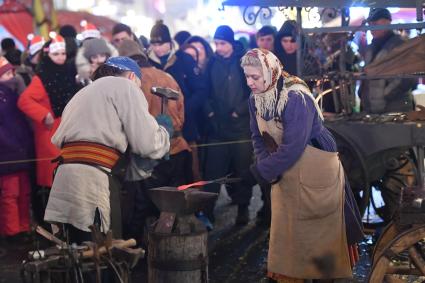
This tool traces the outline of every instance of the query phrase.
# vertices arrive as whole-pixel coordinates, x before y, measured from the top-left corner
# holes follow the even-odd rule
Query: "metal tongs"
[[[190,188],[200,186],[202,186],[214,183],[219,184],[226,184],[240,182],[242,179],[238,177],[231,177],[232,174],[231,174],[226,175],[226,176],[211,180],[203,180],[199,181],[189,184],[182,185],[177,187],[177,190],[181,191]]]

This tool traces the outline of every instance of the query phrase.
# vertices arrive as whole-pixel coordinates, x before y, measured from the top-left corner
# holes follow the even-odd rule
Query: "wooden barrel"
[[[150,231],[148,245],[148,283],[167,283],[171,282],[188,283],[201,283],[208,282],[208,256],[207,239],[208,235],[206,231],[189,234],[179,234],[173,233],[167,234]]]

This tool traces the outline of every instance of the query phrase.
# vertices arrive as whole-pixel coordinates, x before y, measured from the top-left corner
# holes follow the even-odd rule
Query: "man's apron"
[[[283,175],[281,180],[272,186],[271,196],[272,212],[268,258],[268,272],[293,278],[310,279],[343,278],[352,276],[346,236],[344,216],[344,172],[337,153],[324,151],[308,145],[299,160],[288,170]],[[260,117],[256,117],[260,133],[266,132],[271,135],[277,144],[281,143],[283,135],[282,123],[274,120],[266,121]]]

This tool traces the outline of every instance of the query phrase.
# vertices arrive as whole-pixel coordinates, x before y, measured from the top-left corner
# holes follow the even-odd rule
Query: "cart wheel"
[[[398,235],[399,231],[393,221],[391,221],[384,229],[381,234],[375,245],[371,258],[373,265],[377,259],[381,255],[382,251],[386,248],[389,242],[391,241]]]
[[[424,251],[425,225],[419,225],[421,226],[416,226],[402,232],[387,244],[385,248],[379,254],[375,253],[377,257],[373,265],[368,282],[372,283],[391,282],[406,282],[401,280],[400,276],[404,275],[423,276],[425,275],[425,256]]]
[[[389,167],[382,179],[373,183],[374,187],[381,192],[384,203],[379,204],[376,199],[375,200],[372,193],[371,195],[371,203],[377,214],[387,223],[391,220],[399,204],[401,189],[404,187],[411,187],[417,185],[417,169],[413,153],[409,151],[407,151],[391,161],[392,165],[386,167]]]
[[[364,214],[369,203],[370,193],[370,187],[368,173],[366,169],[366,164],[362,156],[353,144],[339,134],[329,129],[334,136],[336,141],[340,158],[343,166],[348,178],[350,186],[356,199],[357,204],[359,208],[361,215],[365,215]]]

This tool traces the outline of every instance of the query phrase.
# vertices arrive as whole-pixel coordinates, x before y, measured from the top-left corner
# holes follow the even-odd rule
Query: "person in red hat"
[[[0,63],[0,151],[0,236],[12,237],[17,236],[30,230],[30,189],[29,174],[30,164],[27,162],[16,162],[32,158],[32,136],[31,131],[24,116],[17,107],[17,102],[18,94],[10,86],[10,81],[15,77],[13,66],[1,55]]]
[[[20,75],[25,83],[27,87],[30,83],[32,78],[35,74],[36,67],[40,61],[43,46],[46,42],[44,38],[40,35],[28,34],[27,37],[28,42],[27,44],[27,48],[24,53],[22,63],[20,66],[15,66],[15,70],[16,74]]]
[[[65,42],[62,36],[51,33],[51,39],[44,45],[39,65],[36,73],[27,89],[20,96],[18,102],[18,106],[33,122],[35,144],[37,163],[36,170],[37,184],[44,193],[44,198],[39,202],[44,203],[47,199],[46,197],[52,184],[53,172],[57,165],[50,161],[59,155],[59,151],[51,142],[51,138],[59,125],[62,113],[67,103],[78,90],[78,86],[75,79],[76,72],[74,67],[66,63],[66,47]],[[42,218],[45,209],[41,209],[41,211],[35,213],[37,218]]]
[[[101,37],[100,31],[91,23],[85,21],[81,21],[81,25],[83,28],[81,35],[83,40],[82,45],[79,49],[75,60],[78,76],[77,74],[77,79],[81,84],[86,85],[91,82],[90,78],[99,65],[103,63],[110,57],[118,57],[118,52],[114,46]]]

